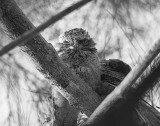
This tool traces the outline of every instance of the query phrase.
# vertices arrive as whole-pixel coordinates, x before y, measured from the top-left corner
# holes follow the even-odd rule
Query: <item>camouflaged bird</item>
[[[67,31],[59,37],[59,42],[60,48],[58,52],[60,57],[66,65],[70,68],[82,79],[87,83],[88,83],[90,87],[94,90],[95,90],[98,88],[100,81],[100,66],[97,50],[95,47],[95,43],[93,40],[86,31],[81,28],[77,28]]]
[[[68,67],[72,69],[77,75],[87,83],[88,83],[90,87],[98,93],[103,98],[110,94],[112,90],[121,83],[121,82],[131,69],[129,65],[120,60],[116,59],[105,60],[99,61],[94,41],[90,38],[89,34],[84,30],[80,28],[76,28],[65,32],[65,33],[60,36],[60,48],[58,52],[60,57]],[[110,126],[159,126],[160,124],[160,114],[151,107],[145,103],[141,100],[136,104],[127,104],[121,109],[112,114],[111,118],[108,119]],[[56,109],[54,113],[59,114],[58,118],[61,119],[57,122],[63,122],[64,119],[66,123],[66,126],[70,126],[71,122],[71,120],[76,120],[77,115],[75,114],[80,112],[78,111],[80,110],[75,110],[73,114],[72,113],[68,114],[73,108],[70,109],[66,107],[70,104],[66,104],[65,107],[61,107],[60,109]],[[77,121],[77,124],[80,126],[86,119],[87,118],[82,116]],[[64,118],[62,118],[62,115],[64,115]],[[102,82],[99,84],[100,80]],[[75,124],[76,122],[74,123],[73,121],[73,125]],[[82,114],[80,113],[80,115],[84,115]]]
[[[141,98],[142,99],[140,99],[136,101],[132,101],[131,103],[124,105],[121,109],[116,111],[116,113],[112,113],[112,114],[111,118],[107,119],[109,120],[109,126],[160,126],[160,113],[150,105]],[[99,63],[101,63],[101,79],[103,87],[104,88],[100,91],[102,96],[106,96],[112,92],[116,86],[118,86],[129,72],[131,71],[131,67],[129,65],[118,59],[111,59],[107,60],[103,60]]]
[[[101,96],[105,97],[112,92],[113,89],[121,83],[121,82],[130,71],[131,69],[129,65],[118,59],[113,59],[105,60],[105,59],[100,61],[100,74],[101,82],[101,86],[98,90],[98,94]]]

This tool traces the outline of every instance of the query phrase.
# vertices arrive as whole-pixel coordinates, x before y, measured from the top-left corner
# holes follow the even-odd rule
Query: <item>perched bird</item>
[[[60,48],[58,52],[60,57],[66,65],[70,68],[82,79],[95,91],[99,86],[100,84],[100,62],[98,57],[97,50],[95,47],[95,43],[88,33],[88,32],[84,30],[81,28],[77,28],[67,31],[59,37],[59,42]]]
[[[67,66],[76,74],[82,79],[95,91],[102,97],[102,99],[112,92],[116,86],[118,86],[125,77],[129,72],[131,69],[129,65],[120,60],[116,59],[104,60],[100,61],[98,57],[97,51],[95,47],[95,43],[86,31],[80,28],[76,28],[65,32],[64,34],[60,35],[59,40],[60,49],[59,49],[58,53],[60,57],[65,64]],[[130,103],[126,103],[123,108],[114,112],[113,113],[110,117],[108,117],[107,121],[109,121],[110,126],[159,126],[160,124],[160,113],[158,112],[150,106],[143,101],[141,100],[137,100],[136,103],[132,104]],[[69,104],[64,102],[64,97],[58,97],[62,103],[66,103],[65,104],[64,106],[57,106],[61,109],[55,109],[55,114],[59,115],[58,117],[60,121],[58,122],[63,122],[63,119],[69,125],[71,124],[70,120],[75,120],[79,114],[80,115],[77,124],[81,125],[87,118],[83,114],[78,111],[80,110],[76,110],[72,113],[68,114],[73,108],[69,106]],[[62,118],[62,115],[64,115],[64,118]],[[67,119],[66,121],[66,117],[68,117]],[[75,124],[75,122],[72,123]]]
[[[160,113],[156,110],[150,105],[148,103],[141,99],[140,99],[136,101],[131,101],[131,103],[126,103],[122,109],[116,111],[116,113],[114,113],[107,119],[109,120],[108,124],[111,126],[159,126],[160,124]],[[102,60],[101,63],[101,79],[103,84],[103,90],[101,90],[102,96],[106,96],[112,92],[116,86],[118,86],[124,78],[130,71],[131,69],[129,65],[120,60],[116,59],[111,59],[107,60]]]
[[[100,89],[99,94],[102,96],[106,96],[111,93],[111,92],[114,88],[120,84],[120,83],[130,71],[131,69],[131,67],[129,65],[118,59],[111,59],[107,60],[101,60],[100,65],[101,66],[100,69],[100,74],[102,83],[102,87]]]
[[[95,91],[99,87],[100,83],[100,64],[96,48],[95,47],[95,43],[86,31],[80,28],[77,28],[70,30],[63,33],[59,38],[59,43],[60,47],[58,51],[59,56],[60,58],[65,64],[68,67],[78,76],[83,80]],[[70,126],[70,125],[74,126],[85,121],[83,120],[86,120],[86,115],[80,112],[80,111],[69,105],[68,101],[61,95],[58,91],[54,90],[53,93],[55,108],[55,123],[59,126],[63,126],[64,123],[65,125],[66,126]]]

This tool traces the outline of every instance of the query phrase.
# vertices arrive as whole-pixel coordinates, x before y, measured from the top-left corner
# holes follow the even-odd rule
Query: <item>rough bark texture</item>
[[[60,40],[59,42],[60,48],[58,52],[61,59],[64,61],[65,65],[69,67],[72,71],[74,73],[80,77],[83,80],[95,91],[101,87],[100,74],[100,62],[98,56],[97,51],[95,47],[95,43],[92,39],[87,31],[81,28],[74,28],[60,35]],[[71,108],[65,99],[59,95],[57,91],[55,98],[57,98],[57,106],[55,110],[56,118],[60,125],[61,126],[62,126],[62,122],[65,122],[65,125],[68,126],[73,125],[73,126],[77,124],[77,119],[80,115],[80,121],[82,121],[82,116],[84,117],[82,113],[78,110],[74,110],[74,108]],[[66,117],[70,118],[66,120]],[[57,113],[61,113],[62,114],[57,114]]]
[[[100,99],[98,95],[82,80],[73,73],[69,68],[65,66],[61,59],[58,57],[57,53],[53,47],[49,44],[39,35],[21,45],[22,50],[30,55],[36,64],[37,69],[45,76],[52,85],[57,87],[64,97],[68,100],[70,104],[76,107],[81,110],[89,116],[100,103]],[[130,79],[128,85],[124,83],[114,90],[101,105],[93,114],[86,124],[87,125],[101,125],[99,124],[107,125],[106,120],[113,119],[115,112],[122,113],[123,108],[120,111],[120,107],[125,108],[130,104],[126,99],[130,99],[132,94],[133,95],[131,86],[137,78],[141,73],[133,74],[134,78],[131,84]],[[34,27],[17,6],[13,0],[0,0],[0,20],[3,26],[4,30],[6,30],[10,37],[16,38]],[[151,77],[150,83],[154,82],[158,77],[160,73],[158,69],[160,65],[158,64],[157,68],[152,72],[152,76],[149,77],[150,73],[146,75],[148,78]],[[144,93],[150,86],[148,85],[144,88],[135,85],[140,92],[138,92],[136,98]],[[70,106],[64,106],[64,108],[69,107],[70,111]],[[132,74],[129,76],[133,78]],[[127,116],[129,113],[124,114]],[[98,120],[96,123],[93,121]],[[120,115],[118,113],[118,118]],[[128,112],[133,111],[129,110]],[[143,70],[145,69],[143,66]],[[112,120],[115,121],[117,120]]]
[[[52,85],[57,86],[60,91],[63,95],[70,103],[72,105],[80,109],[86,113],[88,115],[90,115],[99,104],[100,103],[100,99],[98,95],[83,81],[71,72],[63,63],[59,58],[56,51],[51,45],[47,43],[41,35],[37,35],[37,36],[21,45],[22,50],[27,53],[28,53],[35,63],[36,64],[36,68],[41,72]],[[34,27],[30,21],[26,18],[22,11],[21,11],[13,0],[0,0],[0,20],[2,24],[4,29],[11,38],[16,38],[23,34],[25,32],[33,28],[35,28]]]
[[[56,23],[59,20],[70,13],[78,8],[82,7],[83,6],[92,0],[83,0],[81,1],[80,1],[74,4],[73,5],[68,7],[62,11],[57,14],[53,16],[48,20],[42,24],[35,28],[33,28],[27,32],[26,32],[14,41],[13,41],[4,47],[0,50],[0,56],[4,55],[6,53],[17,46],[18,45],[27,41],[34,37],[40,32],[51,25],[52,24]]]

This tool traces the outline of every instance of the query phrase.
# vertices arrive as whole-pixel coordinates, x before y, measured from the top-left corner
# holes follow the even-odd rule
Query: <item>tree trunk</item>
[[[56,51],[50,43],[49,45],[41,35],[37,35],[37,36],[21,45],[21,49],[25,52],[31,57],[35,64],[37,69],[42,73],[49,82],[52,85],[57,87],[64,97],[68,100],[70,104],[81,110],[89,116],[95,109],[99,104],[100,103],[100,99],[98,95],[83,81],[71,72],[71,70],[67,68],[59,58]],[[20,36],[27,31],[33,28],[34,28],[33,24],[31,23],[19,8],[13,0],[0,0],[0,20],[3,26],[3,29],[8,32],[7,33],[10,37],[14,39]]]
[[[57,87],[58,89],[61,93],[68,101],[70,105],[72,105],[80,110],[89,116],[90,116],[95,109],[100,103],[101,101],[99,96],[82,80],[73,73],[72,73],[70,69],[64,65],[64,64],[58,56],[56,51],[51,44],[48,44],[41,35],[37,35],[37,36],[21,45],[21,49],[25,52],[31,57],[35,64],[37,69],[41,72],[53,87]],[[34,27],[30,21],[26,18],[22,11],[21,11],[13,0],[0,0],[0,20],[3,26],[4,30],[8,33],[10,37],[14,39],[20,36],[27,31],[33,28],[35,28]],[[106,114],[107,112],[107,117],[111,115],[115,106],[114,106],[117,102],[116,108],[118,109],[115,111],[119,111],[120,107],[121,107],[126,104],[127,100],[125,100],[130,98],[130,94],[133,95],[133,93],[129,92],[131,88],[131,85],[135,82],[136,78],[133,82],[132,84],[124,85],[126,84],[121,85],[108,97],[106,101],[104,101],[100,107],[100,111],[101,111],[103,115],[104,111],[103,111],[106,106],[109,109],[105,109]],[[91,124],[92,119],[96,118],[96,114],[95,115],[93,114],[88,122],[88,125],[92,125]],[[101,118],[101,116],[100,116],[96,119],[106,119],[106,118],[106,116],[101,115],[105,118]],[[72,108],[70,109],[70,106],[66,106],[63,108],[66,108],[72,110]],[[98,109],[95,113],[97,112],[98,114]]]

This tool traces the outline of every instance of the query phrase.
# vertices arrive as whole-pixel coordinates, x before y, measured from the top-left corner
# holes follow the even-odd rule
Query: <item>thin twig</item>
[[[32,90],[29,90],[22,88],[23,90],[34,93],[43,94],[52,95],[50,93],[37,91],[35,90],[36,91]]]
[[[101,101],[100,97],[81,79],[78,77],[67,67],[65,65],[60,59],[54,47],[47,43],[43,37],[41,35],[37,34],[33,39],[22,44],[21,45],[22,51],[23,51],[28,54],[35,65],[35,66],[40,73],[42,73],[52,87],[51,89],[55,87],[56,86],[64,97],[68,100],[71,105],[81,109],[85,114],[90,115],[95,109],[99,104]],[[27,31],[34,27],[33,25],[28,19],[17,5],[14,0],[0,0],[0,9],[2,13],[1,15],[0,13],[0,21],[4,27],[3,27],[6,32],[8,33],[9,37],[13,38],[17,38],[23,34]]]
[[[133,46],[135,50],[137,50],[131,39],[123,28],[120,24],[116,18],[109,10],[105,9],[111,16],[113,19],[114,20],[115,20],[122,31],[126,37],[130,42],[132,46]],[[137,53],[140,57],[141,58],[143,57],[137,52]],[[137,40],[135,36],[133,37]],[[138,46],[142,49],[140,50],[143,50],[140,46]]]
[[[29,40],[35,36],[40,32],[47,28],[48,26],[52,25],[61,19],[65,16],[77,9],[81,7],[91,1],[93,0],[83,0],[81,1],[80,1],[69,7],[59,13],[52,17],[47,21],[41,25],[36,28],[34,28],[28,31],[21,36],[17,38],[17,39],[13,41],[9,44],[3,47],[0,51],[0,56],[1,56],[8,52],[20,44],[25,42]]]

